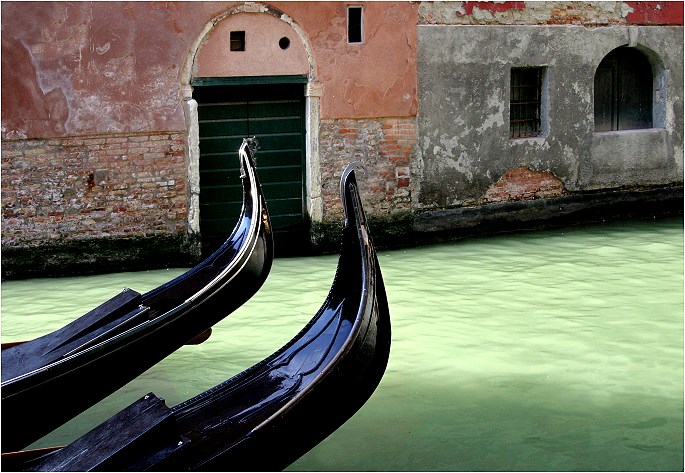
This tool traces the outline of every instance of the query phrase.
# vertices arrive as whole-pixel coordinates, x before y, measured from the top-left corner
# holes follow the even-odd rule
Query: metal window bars
[[[542,84],[542,68],[511,68],[510,97],[510,138],[516,138],[533,137],[539,135],[541,130],[541,106]]]

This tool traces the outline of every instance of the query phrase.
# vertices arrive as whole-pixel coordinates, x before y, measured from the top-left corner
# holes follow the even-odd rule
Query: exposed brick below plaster
[[[336,220],[342,215],[342,206],[339,194],[339,181],[343,170],[348,163],[355,161],[363,162],[366,172],[357,173],[366,211],[370,215],[387,215],[411,209],[412,182],[410,169],[416,145],[416,121],[412,118],[355,119],[322,120],[320,127],[320,147],[322,196],[324,200],[324,220]]]
[[[153,134],[110,135],[32,140],[2,141],[2,244],[12,246],[115,236],[179,235],[185,233],[187,208],[186,199],[186,163],[184,134],[180,132],[161,132]]]
[[[525,167],[518,167],[507,172],[494,184],[490,187],[482,198],[481,203],[488,203],[546,198],[559,196],[567,192],[562,182],[550,172],[543,172],[533,171]]]

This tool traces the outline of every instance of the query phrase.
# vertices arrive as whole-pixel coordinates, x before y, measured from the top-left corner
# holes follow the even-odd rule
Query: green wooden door
[[[195,86],[193,95],[198,103],[200,146],[200,232],[205,242],[224,239],[230,234],[238,218],[242,202],[242,188],[237,150],[244,137],[256,136],[260,146],[256,156],[257,169],[271,218],[273,231],[299,231],[305,224],[304,199],[304,153],[305,135],[304,114],[305,108],[303,83],[289,84],[221,85]]]

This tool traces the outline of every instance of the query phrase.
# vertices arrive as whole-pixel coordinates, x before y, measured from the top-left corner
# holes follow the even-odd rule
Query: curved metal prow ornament
[[[342,198],[342,201],[345,218],[344,223],[345,227],[349,226],[350,222],[349,221],[348,216],[351,215],[351,211],[348,207],[347,200],[344,198],[345,194],[345,186],[348,180],[349,175],[356,170],[360,170],[366,175],[367,170],[364,164],[360,161],[356,161],[348,164],[345,168],[342,174],[340,182],[340,194]]]

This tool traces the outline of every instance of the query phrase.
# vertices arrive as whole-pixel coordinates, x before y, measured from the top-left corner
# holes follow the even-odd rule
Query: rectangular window
[[[245,31],[230,31],[230,51],[245,51]]]
[[[541,113],[543,69],[538,67],[534,68],[511,68],[510,96],[510,138],[534,137],[539,135],[541,131]]]
[[[363,15],[362,17],[363,10],[361,6],[348,6],[347,11],[347,21],[348,43],[363,43]]]

